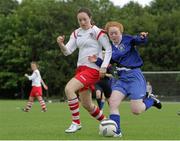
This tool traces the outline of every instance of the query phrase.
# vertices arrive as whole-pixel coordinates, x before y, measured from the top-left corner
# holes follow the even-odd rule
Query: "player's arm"
[[[69,53],[67,51],[67,50],[64,43],[65,36],[64,35],[62,36],[58,36],[57,38],[57,42],[60,48],[64,55]]]
[[[107,34],[103,33],[99,38],[98,40],[99,42],[103,47],[105,49],[104,54],[104,58],[102,63],[101,68],[107,68],[110,62],[110,60],[112,56],[112,48],[108,37]]]
[[[107,69],[108,66],[110,62],[112,55],[112,50],[110,42],[108,37],[107,34],[103,33],[100,37],[99,35],[98,41],[102,46],[105,50],[104,57],[102,64],[100,68],[100,74],[103,76],[105,76]]]
[[[37,76],[38,75],[37,72],[33,72],[33,74],[31,75],[26,74],[23,76],[27,77],[29,80],[35,79]]]
[[[88,60],[93,63],[94,63],[98,66],[100,67],[102,65],[103,61],[103,60],[95,55],[91,55],[93,56],[88,56]]]
[[[43,80],[44,79],[41,79],[41,83],[45,90],[48,90],[48,87]]]
[[[74,36],[73,35],[72,33],[70,37],[70,38],[67,44],[65,46],[64,42],[65,36],[64,35],[62,36],[57,37],[57,42],[60,48],[60,49],[65,56],[67,56],[71,54],[72,54],[73,51],[77,48],[76,44],[76,40]]]
[[[94,62],[96,65],[100,67],[102,65],[103,61],[103,60],[95,55],[91,56],[88,57],[88,58],[90,62]],[[107,70],[107,72],[111,72],[112,68],[111,65],[108,65]],[[113,77],[113,75],[109,73],[106,73],[105,76],[109,77]]]
[[[132,42],[135,46],[136,45],[147,43],[147,40],[148,32],[141,32],[139,35],[133,36]]]

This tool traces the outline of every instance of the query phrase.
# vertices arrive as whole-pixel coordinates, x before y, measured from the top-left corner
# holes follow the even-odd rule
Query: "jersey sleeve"
[[[36,79],[34,78],[38,77],[38,73],[39,72],[35,71],[31,74],[33,75],[28,76],[28,79],[31,80]]]
[[[100,31],[97,37],[97,39],[100,44],[105,50],[105,54],[101,67],[103,67],[107,68],[109,64],[110,60],[112,56],[112,49],[109,39],[107,35],[104,31]]]
[[[135,35],[137,36],[132,36],[132,44],[135,45],[143,44],[147,43],[147,37],[141,38],[141,36],[139,35]]]
[[[74,31],[71,35],[69,40],[65,46],[66,47],[66,51],[64,53],[65,56],[72,54],[76,49],[77,48],[76,41],[76,37],[75,32],[77,31]]]
[[[102,64],[103,60],[102,59],[98,57],[96,62],[95,63],[96,65],[100,67]]]

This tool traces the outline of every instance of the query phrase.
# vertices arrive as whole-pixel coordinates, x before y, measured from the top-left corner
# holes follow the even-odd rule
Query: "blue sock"
[[[104,101],[101,101],[100,108],[100,110],[103,109],[104,105]]]
[[[120,115],[116,114],[111,114],[109,117],[110,119],[116,122],[117,126],[117,133],[118,135],[121,131],[120,126]]]
[[[152,105],[153,107],[154,101],[154,99],[146,97],[143,101],[146,107],[146,110],[150,108]]]

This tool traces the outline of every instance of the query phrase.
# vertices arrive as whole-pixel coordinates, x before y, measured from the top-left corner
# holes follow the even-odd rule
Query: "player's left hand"
[[[147,37],[148,33],[149,32],[141,32],[140,35],[141,39],[143,39]]]

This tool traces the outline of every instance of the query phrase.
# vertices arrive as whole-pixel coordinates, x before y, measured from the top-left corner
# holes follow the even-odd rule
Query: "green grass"
[[[70,125],[71,121],[70,112],[67,106],[67,103],[48,103],[48,112],[42,113],[38,102],[35,102],[32,109],[29,113],[22,112],[21,109],[26,103],[26,101],[6,101],[0,100],[0,139],[7,140],[107,140],[105,139],[112,140],[118,139],[127,140],[142,140],[140,139],[149,140],[176,140],[180,139],[180,116],[177,115],[177,111],[180,110],[180,104],[176,103],[164,102],[162,110],[158,110],[153,108],[138,116],[133,115],[130,110],[129,102],[123,102],[121,106],[121,125],[123,132],[123,137],[121,138],[101,137],[103,136],[98,135],[98,130],[99,122],[94,119],[82,108],[80,110],[81,116],[81,120],[83,128],[79,131],[77,133],[69,134],[64,133],[64,130]],[[104,110],[104,114],[108,115],[108,109],[107,104]]]

